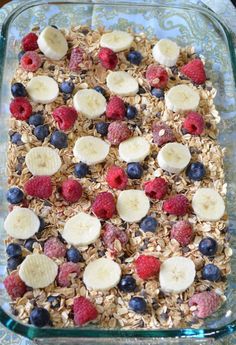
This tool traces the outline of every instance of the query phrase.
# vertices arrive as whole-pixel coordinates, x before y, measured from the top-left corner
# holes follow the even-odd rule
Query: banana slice
[[[66,39],[59,29],[57,29],[50,26],[47,26],[40,34],[38,38],[38,44],[39,48],[44,55],[49,58],[53,60],[59,60],[63,58],[66,54],[68,50],[68,45]]]
[[[139,90],[139,85],[137,81],[127,72],[121,71],[117,71],[115,72],[110,72],[106,78],[107,86],[111,92],[112,92],[117,95],[122,96],[132,96],[136,95]]]
[[[109,153],[110,145],[101,139],[96,137],[90,136],[85,136],[80,138],[79,137],[75,143],[73,150],[74,155],[77,160],[86,163],[87,165],[91,165],[99,163],[105,160],[105,159]]]
[[[178,143],[174,142],[176,143],[168,143],[161,148],[158,154],[157,159],[159,165],[161,169],[165,170],[171,173],[179,173],[189,164],[191,157],[190,151],[189,151],[188,147],[182,144]]]
[[[150,203],[148,198],[145,194],[144,191],[131,189],[129,190],[121,191],[118,197],[116,206],[117,210],[118,213],[121,219],[125,221],[130,223],[139,221],[146,216],[150,208]]]
[[[66,221],[63,232],[62,233],[62,237],[70,244],[80,246],[86,246],[96,241],[100,235],[101,229],[101,224],[99,220],[95,217],[90,215],[83,212],[79,212],[78,214],[72,217]]]
[[[38,216],[31,210],[27,208],[15,207],[14,208],[11,212],[10,212],[6,218],[4,223],[4,227],[7,233],[11,236],[17,239],[27,239],[34,235],[38,231],[40,226],[40,222]]]
[[[221,219],[224,214],[225,210],[225,204],[223,199],[219,193],[213,189],[211,188],[199,188],[194,195],[192,201],[192,205],[194,212],[200,219],[200,220],[207,221],[216,221]]]
[[[54,101],[58,96],[59,92],[59,88],[57,83],[53,78],[46,76],[36,76],[31,79],[27,85],[26,89],[28,94],[32,101],[43,104],[48,104]]]
[[[75,94],[73,98],[73,102],[75,109],[89,119],[94,119],[100,116],[105,112],[106,108],[106,100],[104,96],[100,93],[94,90],[90,89],[86,89],[84,90],[80,90]]]
[[[125,50],[125,49],[129,49],[134,39],[132,35],[128,33],[123,31],[116,30],[109,33],[106,33],[102,35],[100,42],[101,47],[109,48],[115,52],[119,52]]]
[[[84,283],[88,289],[103,291],[104,290],[108,290],[114,287],[119,283],[121,275],[121,269],[119,265],[111,259],[105,258],[101,258],[96,260],[89,263],[85,269],[84,273],[83,278]]]
[[[53,175],[60,169],[61,165],[61,159],[57,151],[49,147],[36,147],[34,148],[33,148],[26,154],[25,159],[26,165],[28,169],[33,175],[40,176],[49,176]]]
[[[58,267],[56,263],[51,259],[47,256],[42,254],[31,254],[26,257],[20,266],[19,273],[20,278],[24,281],[27,286],[34,288],[44,288],[53,283],[57,275]]]
[[[196,273],[195,265],[191,259],[179,256],[175,256],[170,258],[166,260],[161,264],[159,278],[161,289],[162,291],[172,293],[180,293],[184,291],[190,287],[194,281]]]
[[[198,91],[193,89],[190,87],[186,85],[178,85],[173,87],[166,93],[165,97],[166,103],[166,107],[170,110],[177,112],[192,110],[196,110],[198,106],[200,99],[200,97]]]
[[[119,155],[121,159],[128,163],[133,162],[140,162],[142,161],[149,155],[150,151],[150,145],[148,141],[143,137],[133,137],[131,138],[126,140],[119,144]]]
[[[152,53],[155,60],[159,63],[168,67],[174,66],[176,63],[179,56],[180,50],[179,46],[174,42],[168,39],[162,39],[157,42],[153,48]]]

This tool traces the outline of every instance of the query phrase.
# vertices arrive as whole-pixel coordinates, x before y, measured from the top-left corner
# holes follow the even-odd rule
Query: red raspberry
[[[163,199],[167,192],[168,188],[168,184],[166,180],[160,177],[159,178],[155,178],[152,180],[148,181],[144,183],[144,189],[145,193],[148,197],[152,199],[159,200]]]
[[[33,51],[37,49],[38,49],[38,42],[37,44],[38,36],[34,33],[32,32],[23,37],[22,42],[21,40],[22,47],[24,51]]]
[[[115,201],[113,195],[109,192],[100,192],[96,197],[92,205],[92,210],[93,212],[98,218],[107,219],[111,218],[115,213],[116,209]]]
[[[138,276],[142,279],[146,280],[150,278],[157,276],[160,270],[160,265],[161,265],[160,261],[156,257],[147,255],[140,255],[135,261],[135,268]]]
[[[195,135],[200,135],[203,133],[205,125],[204,119],[203,118],[199,113],[195,112],[189,112],[186,117],[183,124],[183,128],[189,133]]]
[[[44,247],[44,254],[51,258],[58,258],[65,257],[66,251],[66,247],[58,238],[54,237],[51,237],[45,242]]]
[[[75,325],[81,326],[87,323],[88,322],[96,319],[98,315],[98,312],[96,308],[90,300],[82,296],[74,298],[73,308],[74,316],[74,321]]]
[[[25,283],[21,280],[17,272],[12,272],[8,277],[7,276],[3,282],[3,283],[7,291],[7,292],[11,297],[11,298],[15,299],[24,295],[26,291],[26,287]]]
[[[62,195],[65,200],[71,203],[77,202],[81,197],[82,195],[82,188],[81,184],[77,181],[72,179],[67,179],[69,180],[66,180],[62,183],[61,192]]]
[[[197,84],[201,84],[205,83],[206,79],[206,75],[203,63],[202,62],[200,59],[194,59],[182,67],[180,71],[183,74],[189,78],[195,83]]]
[[[72,274],[77,277],[80,273],[80,268],[78,264],[77,263],[69,262],[65,262],[59,266],[59,271],[57,279],[59,286],[63,287],[67,287],[70,286],[71,282],[71,278],[70,275]]]
[[[31,51],[27,51],[22,57],[20,61],[21,65],[21,67],[25,70],[29,72],[35,72],[41,66],[42,62],[41,58],[37,52]]]
[[[25,183],[24,188],[25,191],[28,195],[36,197],[43,199],[48,199],[52,194],[52,188],[53,190],[51,178],[50,176],[35,176],[30,179]]]
[[[122,190],[126,188],[128,182],[128,178],[124,170],[120,167],[114,165],[110,167],[107,172],[106,179],[107,182],[110,187],[115,189]]]
[[[168,200],[164,201],[163,206],[163,210],[168,213],[171,214],[178,216],[183,216],[188,212],[189,206],[189,202],[187,198],[184,195],[180,194],[179,195],[175,195],[170,197]]]
[[[195,306],[197,306],[197,310],[193,311],[195,315],[200,318],[204,318],[208,317],[217,310],[220,304],[221,300],[220,296],[213,291],[205,291],[193,295],[190,299],[189,301],[189,305],[190,307]]]
[[[101,48],[98,54],[98,57],[103,67],[107,69],[114,70],[118,62],[118,58],[115,52],[108,48]]]
[[[58,124],[59,129],[66,131],[72,128],[77,118],[77,114],[76,110],[73,107],[61,106],[53,110],[53,116],[56,121]]]
[[[126,233],[125,232],[120,230],[115,226],[107,223],[105,226],[104,231],[102,237],[104,243],[106,247],[113,251],[115,250],[114,244],[115,240],[121,241],[120,242],[123,247],[128,241],[128,238]]]
[[[167,143],[176,141],[176,139],[172,129],[166,124],[161,122],[157,123],[154,123],[152,127],[153,141],[159,146],[161,146]]]
[[[168,75],[165,69],[157,65],[153,65],[155,64],[148,66],[146,73],[146,78],[149,83],[152,87],[164,89],[162,88],[165,88],[168,82]]]
[[[106,108],[106,117],[113,120],[123,120],[125,116],[126,112],[126,110],[124,102],[122,99],[116,96],[113,96],[109,101]]]
[[[83,62],[84,58],[84,52],[81,48],[77,47],[76,47],[72,49],[69,64],[69,69],[74,72],[78,72],[80,71],[80,67],[79,65]]]
[[[187,246],[191,241],[193,237],[193,230],[191,224],[187,221],[178,221],[172,226],[171,233],[171,238],[177,240],[181,246]]]
[[[18,97],[14,99],[13,99],[10,104],[10,111],[13,117],[14,117],[18,120],[26,120],[31,116],[32,112],[32,107],[30,103],[26,98],[22,97]]]
[[[126,140],[130,137],[131,133],[131,132],[126,123],[124,122],[119,121],[115,121],[111,123],[108,128],[108,133],[107,137],[111,144],[114,145],[119,145],[122,141]]]

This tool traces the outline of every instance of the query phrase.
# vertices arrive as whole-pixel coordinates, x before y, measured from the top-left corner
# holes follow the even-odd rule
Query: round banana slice
[[[150,145],[148,141],[143,137],[133,137],[131,138],[126,140],[120,143],[119,148],[119,155],[121,159],[128,163],[133,162],[140,162],[142,161],[149,155],[150,151]]]
[[[50,176],[54,174],[60,169],[61,165],[61,160],[59,155],[56,150],[53,149],[49,147],[36,147],[34,148],[33,148],[26,154],[25,159],[26,165],[28,169],[33,175],[40,176]]]
[[[62,237],[70,244],[80,246],[86,246],[95,242],[99,238],[101,230],[101,224],[99,220],[95,217],[90,215],[83,212],[79,212],[78,214],[72,217],[66,221],[63,232],[62,233]]]
[[[211,188],[199,188],[194,195],[192,201],[192,205],[194,212],[200,219],[200,220],[207,221],[216,221],[221,219],[224,214],[225,210],[225,204],[223,199],[219,193],[213,189]]]
[[[59,88],[57,83],[53,78],[46,76],[36,76],[31,79],[28,83],[26,89],[28,94],[32,101],[43,104],[48,104],[54,101],[58,96],[59,92]]]
[[[158,154],[157,159],[160,168],[171,173],[179,173],[189,164],[191,157],[190,151],[189,151],[188,147],[182,144],[178,143],[174,142],[176,143],[168,143],[161,148]]]
[[[56,29],[51,26],[48,26],[44,28],[44,29],[40,34],[38,38],[38,44],[39,48],[44,55],[49,58],[53,60],[59,60],[63,58],[66,54],[68,50],[68,45],[66,39],[60,30]]]
[[[11,212],[10,212],[6,218],[4,223],[4,227],[7,233],[11,236],[17,239],[27,239],[34,235],[38,231],[40,226],[40,222],[38,216],[31,210],[27,208],[15,207],[14,208]]]
[[[73,151],[75,158],[79,161],[81,161],[87,164],[87,165],[91,165],[99,163],[105,160],[105,159],[109,153],[110,145],[101,139],[96,137],[90,136],[85,136],[78,139],[77,140],[74,146]]]
[[[35,289],[40,288],[44,288],[53,283],[56,278],[58,270],[57,264],[51,259],[45,255],[41,254],[31,254],[26,257],[20,266],[19,273],[20,278],[24,281],[26,285]]]
[[[110,49],[115,52],[119,52],[125,50],[125,49],[129,49],[134,39],[132,35],[127,32],[116,30],[109,33],[106,33],[102,35],[100,42],[101,47],[109,48]]]
[[[118,197],[116,206],[117,210],[118,213],[121,219],[125,221],[130,223],[139,221],[146,216],[150,208],[150,203],[148,198],[145,194],[144,191],[131,189],[129,190],[121,191]]]
[[[199,104],[200,99],[199,92],[196,90],[187,85],[178,85],[173,87],[167,92],[165,96],[166,104],[167,109],[168,109],[174,112],[178,112],[192,110],[196,110]]]
[[[159,63],[168,67],[174,66],[176,63],[179,56],[180,49],[178,45],[174,42],[168,39],[162,39],[157,42],[153,48],[152,53],[155,60]]]
[[[89,263],[85,269],[84,273],[83,278],[84,283],[88,289],[103,291],[104,290],[108,290],[114,287],[119,283],[121,275],[121,269],[119,265],[111,259],[105,258],[101,258],[96,260]]]
[[[105,112],[106,108],[106,100],[104,96],[100,93],[92,89],[83,89],[85,90],[80,90],[75,94],[73,98],[73,102],[75,109],[89,119],[94,119],[100,116]]]
[[[111,92],[112,92],[117,95],[122,96],[132,96],[136,95],[139,90],[139,86],[137,81],[127,72],[121,71],[117,71],[115,72],[110,72],[107,77],[106,82],[107,82],[107,86]]]

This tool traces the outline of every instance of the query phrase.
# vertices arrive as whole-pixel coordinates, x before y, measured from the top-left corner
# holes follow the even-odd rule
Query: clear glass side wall
[[[175,6],[174,2],[168,2],[168,5],[144,6],[121,4],[90,4],[63,2],[58,1],[54,4],[41,4],[45,1],[40,1],[40,4],[28,5],[10,18],[5,24],[2,32],[6,39],[6,51],[1,92],[0,160],[0,202],[2,206],[0,210],[0,217],[1,239],[5,237],[3,226],[3,220],[7,212],[7,205],[5,199],[6,181],[6,156],[10,92],[9,85],[15,68],[17,64],[17,54],[19,50],[19,39],[27,33],[31,27],[38,26],[42,28],[48,24],[54,24],[60,27],[68,27],[72,25],[87,24],[93,28],[104,26],[108,29],[126,29],[131,27],[136,32],[145,31],[150,37],[155,35],[161,38],[170,38],[178,42],[180,46],[191,45],[196,47],[197,53],[206,56],[206,69],[215,86],[218,90],[216,105],[222,116],[219,139],[222,145],[227,148],[227,154],[225,162],[228,186],[228,211],[230,218],[231,246],[236,249],[236,235],[233,230],[235,226],[236,174],[236,118],[235,83],[233,75],[232,64],[235,60],[229,35],[214,16],[204,9],[186,6],[182,7]],[[198,337],[217,337],[234,331],[234,321],[236,313],[236,271],[235,252],[232,261],[232,273],[229,279],[229,286],[227,294],[227,302],[214,316],[206,321],[203,329],[162,330],[150,331],[139,330],[135,331],[103,330],[88,327],[81,329],[38,329],[19,323],[10,312],[8,297],[4,290],[2,283],[5,273],[5,264],[6,260],[4,247],[1,240],[0,255],[0,274],[1,278],[0,295],[2,309],[0,311],[0,321],[9,328],[30,338],[59,337],[82,337],[86,338],[107,337],[146,337],[150,338],[159,337],[193,336]]]

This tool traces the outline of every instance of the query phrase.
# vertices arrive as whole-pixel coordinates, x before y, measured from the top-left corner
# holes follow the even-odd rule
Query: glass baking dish
[[[3,25],[1,35],[1,116],[0,139],[0,199],[1,203],[0,214],[0,229],[1,233],[0,254],[0,322],[9,329],[31,339],[36,339],[40,342],[50,344],[80,343],[85,344],[111,344],[115,342],[119,344],[143,344],[176,343],[187,344],[190,340],[200,344],[233,333],[236,329],[236,234],[234,230],[236,223],[235,211],[236,189],[236,101],[235,94],[236,72],[236,60],[230,32],[215,14],[205,7],[192,5],[183,1],[176,6],[176,1],[141,1],[137,2],[111,1],[87,1],[39,0],[37,1],[24,1],[8,16]],[[10,81],[18,62],[17,55],[19,51],[19,40],[33,27],[38,26],[42,28],[49,24],[68,28],[72,25],[86,24],[94,28],[102,26],[108,29],[125,29],[130,28],[134,31],[139,32],[144,31],[150,36],[156,35],[160,38],[170,38],[174,40],[181,46],[191,45],[195,47],[198,54],[205,56],[207,73],[218,93],[215,102],[222,118],[219,128],[220,129],[219,142],[228,149],[225,160],[226,180],[228,184],[227,207],[230,221],[228,233],[233,251],[231,263],[232,267],[232,272],[228,278],[227,300],[217,313],[205,321],[203,329],[166,329],[148,330],[142,329],[134,330],[104,329],[89,326],[82,328],[69,328],[65,329],[51,328],[36,328],[19,322],[11,312],[8,297],[4,289],[2,282],[6,274],[5,264],[6,260],[3,240],[6,235],[3,229],[3,220],[7,213],[7,204],[5,198],[5,194],[7,187],[7,177],[5,171],[8,134],[8,127],[10,92]]]

